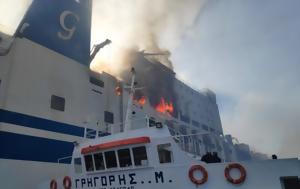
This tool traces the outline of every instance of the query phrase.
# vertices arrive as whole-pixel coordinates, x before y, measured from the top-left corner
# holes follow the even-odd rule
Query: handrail
[[[87,135],[98,137],[98,133],[99,131],[102,132],[101,130],[96,130],[91,128],[85,128],[85,131],[84,136],[88,136]],[[149,117],[147,116],[140,118],[132,119],[132,122],[141,121],[141,120],[145,120],[145,123],[148,127],[148,121]],[[129,122],[127,121],[123,121],[125,122],[114,123],[116,124],[110,124],[110,126],[113,126],[111,127],[121,125]],[[93,133],[96,132],[95,134]],[[87,130],[89,129],[89,131]]]
[[[57,163],[60,164],[60,161],[66,159],[72,158],[72,156],[67,156],[65,157],[64,157],[57,159]]]

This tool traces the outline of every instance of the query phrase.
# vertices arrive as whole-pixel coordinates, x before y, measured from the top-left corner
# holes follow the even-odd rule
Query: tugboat
[[[154,188],[161,189],[168,189],[181,188],[188,189],[197,188],[216,189],[214,188],[227,189],[237,188],[244,189],[299,189],[300,163],[298,159],[267,160],[261,161],[249,161],[225,163],[208,163],[201,161],[187,153],[180,148],[180,136],[172,136],[169,131],[169,128],[160,122],[156,122],[153,118],[143,118],[144,128],[131,130],[131,124],[135,121],[132,117],[132,101],[135,90],[135,72],[133,68],[126,118],[124,132],[99,138],[99,137],[80,143],[75,142],[75,146],[72,157],[72,165],[70,170],[70,174],[63,178],[53,179],[48,183],[48,188],[55,189],[59,188],[94,189],[150,189]],[[196,133],[200,135],[204,133]]]

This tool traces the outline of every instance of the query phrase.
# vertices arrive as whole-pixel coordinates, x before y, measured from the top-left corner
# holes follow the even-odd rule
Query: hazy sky
[[[197,21],[195,28],[188,32],[181,44],[173,53],[172,59],[174,63],[175,69],[180,76],[189,83],[198,88],[207,87],[212,89],[216,92],[223,126],[225,133],[231,133],[242,142],[248,143],[256,150],[270,154],[275,153],[283,157],[300,157],[300,52],[300,11],[300,1],[293,0],[208,0]]]
[[[178,76],[196,89],[211,88],[217,95],[224,131],[238,138],[240,142],[248,143],[255,150],[270,154],[276,153],[281,157],[300,157],[300,106],[300,21],[300,0],[207,0],[204,6],[196,0],[177,1],[176,5],[169,7],[170,3],[175,1],[166,0],[162,1],[110,0],[96,0],[95,4],[93,33],[93,42],[99,42],[107,37],[115,38],[114,44],[126,41],[122,35],[125,31],[131,35],[131,30],[124,30],[129,23],[124,22],[135,18],[139,15],[145,16],[142,8],[147,8],[147,15],[159,15],[145,18],[152,24],[162,16],[165,16],[164,11],[172,10],[154,29],[164,37],[155,36],[162,39],[160,45],[171,50],[174,67]],[[22,14],[22,7],[20,2],[27,3],[31,0],[0,0],[0,29],[8,29],[3,24],[12,22],[16,18],[7,16],[12,13],[12,9]],[[117,18],[128,19],[121,23]],[[117,11],[110,6],[118,6]],[[138,3],[138,9],[132,6]],[[138,36],[143,38],[142,32]],[[140,28],[135,25],[134,29]]]

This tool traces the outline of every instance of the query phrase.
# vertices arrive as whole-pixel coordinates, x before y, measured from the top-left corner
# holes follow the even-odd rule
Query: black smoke
[[[165,55],[148,55],[142,52],[138,52],[133,50],[128,54],[127,64],[127,68],[122,71],[121,76],[126,83],[130,83],[131,75],[131,68],[134,68],[136,72],[136,87],[142,87],[142,90],[137,90],[134,99],[140,99],[143,95],[148,99],[151,106],[155,108],[160,102],[163,97],[167,103],[172,103],[174,107],[174,111],[173,116],[176,116],[177,114],[176,108],[177,96],[174,89],[175,77],[175,72],[170,68],[161,63],[160,57]]]

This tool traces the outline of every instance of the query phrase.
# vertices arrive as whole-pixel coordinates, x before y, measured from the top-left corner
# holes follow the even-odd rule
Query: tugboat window
[[[158,153],[159,157],[160,163],[171,163],[173,161],[173,157],[171,148],[171,144],[169,143],[167,144],[161,144],[157,146]]]
[[[54,109],[60,111],[64,111],[65,109],[65,98],[54,95],[52,95],[51,98],[51,109]]]
[[[148,164],[148,160],[145,146],[140,146],[142,147],[138,147],[132,148],[134,159],[135,166],[147,166]]]
[[[105,168],[104,162],[103,155],[102,153],[96,153],[98,154],[94,154],[95,168],[97,170],[104,170]]]
[[[128,149],[121,149],[116,152],[118,152],[118,156],[120,167],[128,167],[132,165],[131,157],[130,154],[130,150]]]
[[[117,161],[115,151],[107,151],[109,152],[105,152],[105,158],[107,170],[108,169],[117,167]]]
[[[94,171],[94,168],[92,155],[87,155],[85,156],[84,157],[85,161],[86,171],[91,172],[89,171]]]
[[[299,178],[296,176],[290,176],[286,177],[282,177],[280,178],[281,184],[283,189],[299,189],[300,185],[300,178]]]
[[[82,173],[82,165],[81,158],[75,158],[74,161],[74,165],[75,173]]]

